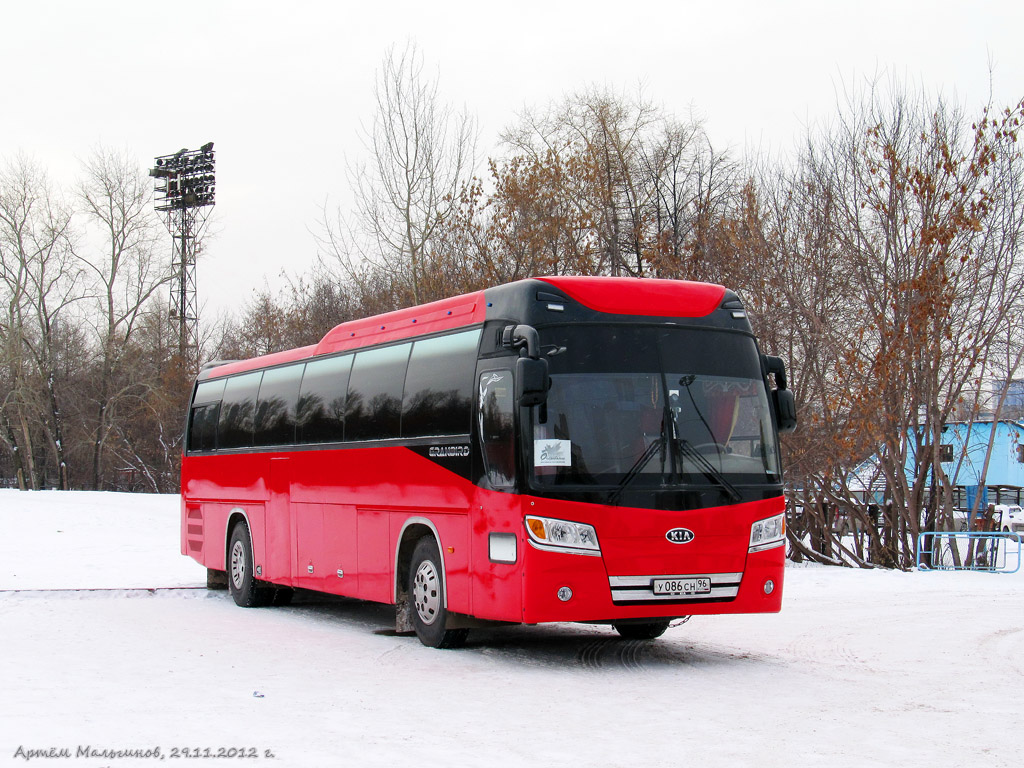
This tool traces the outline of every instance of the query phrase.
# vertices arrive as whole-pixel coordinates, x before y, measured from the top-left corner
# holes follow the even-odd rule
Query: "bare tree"
[[[541,111],[525,109],[516,125],[502,134],[503,142],[516,154],[537,170],[551,167],[557,172],[554,201],[560,207],[583,212],[589,225],[588,235],[592,240],[584,252],[591,262],[579,264],[580,272],[641,275],[645,273],[644,256],[647,249],[649,207],[655,192],[642,168],[645,143],[650,142],[650,134],[662,121],[660,112],[639,94],[633,99],[592,88],[569,97],[562,103]],[[556,209],[550,205],[549,219],[557,220]]]
[[[760,183],[763,201],[748,206],[742,227],[734,228],[742,261],[757,257],[762,265],[747,284],[759,318],[786,317],[789,328],[773,328],[789,346],[803,414],[800,432],[789,439],[791,478],[800,490],[800,507],[823,534],[807,553],[824,561],[873,562],[900,567],[913,565],[918,533],[952,516],[952,488],[939,456],[942,427],[976,395],[993,340],[1008,329],[1024,285],[1024,270],[1018,256],[1022,228],[1017,203],[1021,161],[1015,138],[1021,105],[992,118],[987,110],[972,124],[963,111],[940,100],[930,103],[896,88],[888,96],[875,89],[863,101],[852,103],[831,130],[811,137],[796,169],[774,187]],[[877,501],[880,531],[873,527],[870,553],[842,551],[843,541],[832,536],[831,515],[837,510],[856,517],[867,527],[866,501]],[[884,489],[884,498],[864,499],[850,483],[857,476],[877,475],[873,489]]]
[[[513,155],[503,163],[495,196],[503,213],[514,203],[530,235],[543,234],[539,241],[560,258],[546,261],[579,273],[693,278],[714,274],[717,259],[711,232],[735,195],[735,166],[725,154],[714,151],[698,120],[681,121],[662,112],[639,93],[631,96],[591,87],[544,111],[528,110],[501,137]]]
[[[127,360],[133,338],[156,292],[171,279],[170,267],[156,247],[159,228],[151,203],[152,187],[136,161],[124,154],[101,148],[84,164],[84,175],[78,191],[81,207],[99,242],[94,253],[79,255],[91,289],[93,329],[97,349],[94,422],[91,487],[99,490],[103,484],[102,456],[114,419],[112,414],[126,399],[136,397],[145,383],[139,382]]]
[[[354,221],[339,214],[331,221],[325,212],[318,241],[328,258],[337,259],[352,278],[358,281],[367,267],[389,276],[396,290],[407,291],[413,303],[426,300],[423,277],[431,243],[457,205],[460,189],[472,173],[475,161],[476,125],[467,112],[456,112],[439,98],[438,79],[425,76],[423,56],[411,42],[400,50],[392,48],[384,58],[374,86],[376,109],[372,126],[363,133],[369,160],[349,166],[349,178],[355,194]]]
[[[21,156],[0,172],[0,291],[4,294],[6,310],[0,328],[3,345],[4,376],[8,383],[2,405],[4,423],[3,438],[14,454],[20,487],[38,487],[39,475],[34,448],[33,427],[38,428],[51,457],[58,486],[68,488],[61,387],[64,383],[60,373],[61,326],[68,324],[68,310],[79,297],[78,269],[72,258],[72,215],[51,188],[41,168]]]

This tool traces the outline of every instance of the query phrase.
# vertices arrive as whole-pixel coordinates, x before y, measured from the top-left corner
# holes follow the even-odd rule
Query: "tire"
[[[463,646],[468,633],[467,629],[447,629],[448,612],[445,606],[444,581],[440,555],[437,543],[431,536],[425,536],[416,543],[410,562],[408,584],[409,613],[416,635],[425,646],[436,648],[455,648]]]
[[[270,604],[275,591],[262,586],[255,576],[251,537],[247,524],[240,520],[233,528],[228,549],[227,560],[228,588],[235,603],[241,607],[261,607]]]
[[[666,620],[643,623],[613,624],[614,628],[623,639],[632,640],[651,640],[660,637],[668,629],[670,622]]]

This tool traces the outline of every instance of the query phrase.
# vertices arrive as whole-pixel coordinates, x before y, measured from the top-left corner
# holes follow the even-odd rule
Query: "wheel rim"
[[[416,571],[413,581],[413,604],[417,615],[424,624],[432,624],[437,618],[440,608],[440,584],[437,570],[431,560],[423,560]]]
[[[239,540],[234,543],[231,553],[230,571],[233,584],[237,591],[242,588],[246,574],[245,561],[245,549],[243,543]]]

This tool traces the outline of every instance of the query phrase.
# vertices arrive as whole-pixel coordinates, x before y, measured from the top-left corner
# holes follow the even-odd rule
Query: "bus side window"
[[[476,354],[481,331],[478,329],[414,342],[405,383],[401,428],[403,437],[419,437],[441,435],[464,435],[470,432],[472,399],[472,379],[476,363]]]
[[[349,355],[314,360],[307,363],[301,381],[301,387],[296,408],[296,443],[308,443],[341,442],[344,438],[344,419],[347,391],[353,356]]]
[[[293,443],[295,437],[296,405],[303,368],[301,364],[265,370],[259,389],[256,407],[255,423],[253,444],[257,446],[282,445]]]
[[[201,382],[197,387],[190,414],[189,421],[188,451],[211,451],[216,449],[217,426],[225,383],[224,379]]]
[[[493,488],[506,488],[514,486],[515,468],[514,439],[514,390],[512,373],[509,369],[482,373],[479,382],[479,417],[480,439],[487,479]]]
[[[216,449],[216,427],[220,404],[216,403],[192,407],[188,451],[208,451]]]
[[[345,441],[355,441],[397,438],[400,434],[401,404],[407,364],[411,348],[411,342],[397,345],[356,352],[349,384],[345,418]]]
[[[229,377],[225,386],[218,425],[218,448],[248,447],[252,445],[256,398],[263,372],[258,371]]]

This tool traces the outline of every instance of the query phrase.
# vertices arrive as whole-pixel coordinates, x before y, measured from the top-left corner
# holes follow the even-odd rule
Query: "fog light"
[[[766,595],[769,595],[773,593],[775,586],[773,580],[769,579],[764,584],[763,590]]]
[[[569,601],[572,597],[573,593],[570,587],[564,586],[558,589],[557,595],[558,599],[563,602]]]

